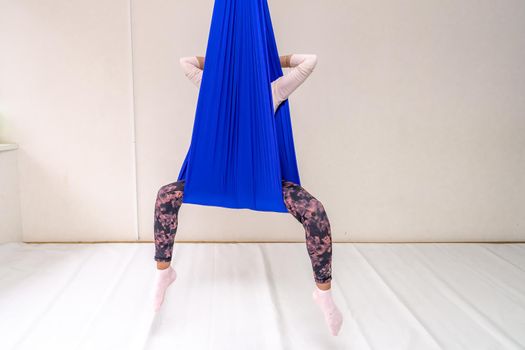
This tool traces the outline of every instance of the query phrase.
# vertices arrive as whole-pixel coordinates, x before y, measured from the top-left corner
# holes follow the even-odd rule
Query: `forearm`
[[[291,54],[293,55],[282,56],[280,57],[281,63],[284,63],[283,68],[288,66],[291,68],[289,72],[277,79],[274,83],[274,89],[275,98],[278,104],[282,103],[285,100],[308,78],[313,71],[317,63],[317,56],[312,54]]]
[[[317,56],[314,54],[292,54],[289,59],[290,65],[292,69],[291,72],[300,71],[303,76],[304,74],[304,81],[312,73],[317,63]]]
[[[180,59],[180,64],[187,78],[199,88],[201,82],[204,64],[204,58],[199,56],[190,56],[188,57],[184,57]]]

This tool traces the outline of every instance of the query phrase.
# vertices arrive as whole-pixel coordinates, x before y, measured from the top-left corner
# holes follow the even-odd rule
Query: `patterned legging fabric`
[[[325,210],[321,202],[314,197],[301,186],[293,182],[282,180],[282,188],[284,201],[288,211],[304,226],[306,239],[306,247],[312,264],[314,280],[318,283],[326,283],[332,280],[332,244],[330,224]],[[183,201],[184,188],[185,180],[180,180],[161,187],[158,192],[155,205],[154,224],[155,260],[159,261],[170,262],[172,258],[173,247],[178,224],[178,213]]]

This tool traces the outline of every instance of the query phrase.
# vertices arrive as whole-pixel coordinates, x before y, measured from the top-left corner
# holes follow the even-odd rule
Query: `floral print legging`
[[[284,201],[288,211],[304,226],[306,239],[306,247],[312,264],[314,279],[316,283],[326,283],[331,281],[332,244],[330,224],[322,203],[299,185],[290,181],[282,180],[282,188]],[[178,224],[178,213],[183,201],[184,188],[185,180],[180,180],[161,187],[158,192],[155,205],[154,224],[155,260],[159,261],[170,262],[172,258],[173,247]]]

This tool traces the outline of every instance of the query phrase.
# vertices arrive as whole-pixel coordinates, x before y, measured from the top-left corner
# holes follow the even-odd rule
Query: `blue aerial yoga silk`
[[[179,173],[178,180],[185,180],[183,203],[189,203],[230,208],[243,208],[261,211],[287,212],[282,193],[282,179],[300,184],[294,145],[288,100],[284,101],[274,114],[272,101],[271,82],[283,75],[272,26],[267,0],[215,0],[206,53],[205,64],[199,92],[191,143]]]

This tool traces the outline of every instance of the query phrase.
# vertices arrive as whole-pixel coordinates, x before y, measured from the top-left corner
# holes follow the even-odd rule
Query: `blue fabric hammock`
[[[281,67],[268,7],[267,0],[215,0],[206,53],[205,64],[197,104],[191,143],[179,173],[178,180],[185,179],[184,203],[189,203],[230,208],[243,208],[261,211],[287,212],[283,199],[281,179],[300,183],[294,145],[288,100],[284,101],[274,114],[272,101],[271,82],[283,75]]]

